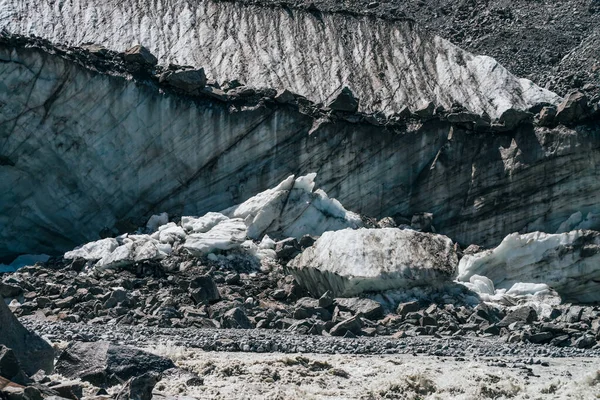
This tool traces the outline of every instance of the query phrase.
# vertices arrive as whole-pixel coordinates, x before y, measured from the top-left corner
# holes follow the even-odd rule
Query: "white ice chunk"
[[[333,232],[325,232],[316,242],[288,264],[287,268],[297,281],[314,295],[319,296],[329,290],[336,296],[350,296],[369,291],[381,291],[402,288],[409,288],[421,285],[434,286],[450,282],[458,262],[452,241],[444,236],[394,228],[364,229],[346,229]]]
[[[96,261],[101,259],[114,251],[119,245],[118,241],[113,238],[107,238],[88,243],[64,254],[64,259],[83,259],[91,261]]]
[[[495,291],[493,282],[489,278],[482,276],[478,275],[474,275],[469,279],[472,286],[471,290],[473,290],[478,293],[485,294],[494,295]]]
[[[320,190],[313,191],[316,173],[312,173],[294,180],[294,176],[290,176],[275,188],[261,193],[241,204],[221,212],[231,217],[244,218],[248,227],[247,236],[258,241],[268,232],[282,237],[292,237],[299,238],[307,234],[318,236],[327,231],[361,227],[363,225],[360,216],[346,210],[337,200],[329,198],[324,191]]]
[[[600,232],[578,230],[559,234],[550,234],[539,232],[524,234],[513,233],[507,236],[497,248],[472,255],[466,255],[461,260],[459,266],[458,281],[469,282],[473,275],[483,275],[492,280],[496,288],[511,289],[515,284],[523,282],[547,285],[554,290],[566,301],[583,302],[600,302],[600,293],[597,282],[600,281]]]
[[[544,284],[518,282],[513,285],[506,293],[507,295],[518,296],[525,296],[530,295],[532,296],[545,293],[549,293],[551,289],[548,285]]]
[[[158,231],[159,236],[158,240],[162,243],[174,244],[177,241],[181,241],[186,238],[186,233],[184,229],[172,222],[167,224],[160,227]]]
[[[163,259],[168,253],[160,249],[165,249],[161,243],[152,238],[148,235],[130,235],[122,240],[124,244],[120,245],[111,253],[106,255],[96,263],[96,268],[114,268],[123,267],[138,262]]]
[[[210,212],[199,218],[187,216],[182,217],[181,221],[181,225],[186,232],[191,233],[204,233],[209,231],[215,226],[221,222],[229,218],[221,213]]]
[[[192,255],[200,256],[208,254],[218,250],[230,250],[239,248],[242,243],[246,240],[246,226],[243,220],[239,218],[235,218],[225,220],[219,223],[206,233],[194,233],[187,236],[185,244],[182,246],[189,251]]]
[[[163,213],[156,215],[152,215],[149,219],[146,225],[147,232],[152,233],[150,232],[154,232],[162,225],[166,225],[169,221],[169,217],[167,213],[163,211]]]
[[[313,190],[315,186],[315,179],[317,174],[315,173],[310,173],[308,174],[300,177],[295,180],[294,184],[294,188],[297,189],[305,191],[309,193],[311,193]]]

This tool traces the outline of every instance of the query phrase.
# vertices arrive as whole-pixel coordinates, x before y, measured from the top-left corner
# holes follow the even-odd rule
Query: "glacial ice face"
[[[0,28],[26,35],[33,34],[60,43],[75,45],[91,42],[122,51],[137,43],[142,43],[158,56],[161,62],[204,67],[209,77],[220,81],[237,79],[248,85],[288,89],[314,101],[327,103],[340,87],[349,86],[360,99],[360,110],[394,112],[406,106],[414,110],[431,101],[447,108],[457,102],[476,114],[485,112],[497,119],[508,108],[526,109],[539,102],[558,103],[559,97],[525,79],[516,78],[490,57],[473,55],[418,27],[411,21],[389,21],[343,14],[312,13],[275,7],[246,6],[231,2],[171,0],[165,1],[72,0],[67,2],[3,0],[0,14]]]
[[[600,191],[600,131],[593,125],[556,129],[524,127],[502,135],[469,131],[437,119],[412,127],[390,129],[369,124],[332,121],[311,132],[314,120],[289,106],[271,105],[232,113],[225,104],[205,99],[193,101],[173,94],[164,94],[127,76],[112,76],[86,69],[79,64],[43,50],[0,44],[0,141],[0,197],[0,260],[10,262],[17,255],[43,253],[56,255],[83,243],[99,239],[103,230],[127,232],[145,224],[151,215],[165,211],[172,215],[202,215],[241,203],[258,193],[275,186],[291,174],[303,175],[318,170],[320,187],[351,210],[364,215],[381,218],[398,214],[410,218],[414,213],[433,212],[436,230],[463,244],[497,245],[509,232],[540,230],[554,233],[569,216],[580,211],[588,228],[599,229],[597,196]]]
[[[372,229],[362,229],[355,230],[346,229],[335,232],[326,232],[310,247],[288,264],[287,269],[301,285],[310,291],[312,295],[319,296],[330,290],[334,296],[347,297],[370,291],[382,291],[401,288],[409,288],[422,285],[434,287],[449,282],[454,274],[458,259],[451,240],[444,236],[394,228]]]
[[[515,233],[507,236],[497,248],[472,255],[467,255],[461,259],[458,269],[458,281],[474,283],[473,277],[480,275],[488,278],[496,288],[506,289],[508,294],[514,295],[541,292],[550,288],[554,290],[566,301],[589,303],[600,302],[600,293],[598,286],[600,279],[600,232],[579,230],[558,234],[550,234],[539,232],[524,234]]]

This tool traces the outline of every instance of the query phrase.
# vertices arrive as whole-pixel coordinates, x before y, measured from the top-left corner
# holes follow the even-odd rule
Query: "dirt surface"
[[[572,90],[585,88],[592,94],[597,94],[600,86],[600,0],[549,1],[545,0],[427,0],[385,0],[381,1],[365,0],[290,0],[286,2],[275,0],[230,0],[245,3],[258,3],[272,5],[282,4],[286,7],[308,9],[316,13],[320,11],[337,11],[372,15],[388,19],[412,18],[425,28],[474,53],[493,57],[516,75],[530,79],[539,85],[563,95]]]

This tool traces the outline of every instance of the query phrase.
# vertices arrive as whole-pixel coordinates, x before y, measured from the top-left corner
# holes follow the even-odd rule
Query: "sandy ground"
[[[171,357],[178,365],[199,374],[204,380],[204,384],[199,386],[185,385],[185,378],[162,380],[155,388],[156,398],[160,399],[161,392],[167,395],[191,396],[201,399],[484,399],[596,399],[600,398],[600,358],[554,358],[524,359],[516,357],[467,359],[409,355],[387,355],[367,356],[307,354],[203,352],[170,346],[162,346],[148,350]]]

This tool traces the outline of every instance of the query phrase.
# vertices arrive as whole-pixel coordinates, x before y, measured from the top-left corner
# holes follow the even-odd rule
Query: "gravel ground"
[[[458,336],[437,338],[432,336],[411,337],[399,339],[389,337],[361,338],[352,339],[336,337],[295,335],[284,331],[255,329],[249,330],[222,329],[172,328],[158,328],[154,327],[95,325],[68,323],[48,323],[29,317],[20,319],[23,324],[53,342],[78,340],[79,341],[95,341],[102,340],[141,347],[173,346],[208,351],[265,353],[269,352],[335,354],[408,354],[451,357],[462,359],[473,357],[496,357],[511,356],[518,357],[527,363],[531,358],[550,357],[600,357],[600,349],[587,350],[583,349],[554,347],[527,343],[507,343],[495,337],[479,338]]]

